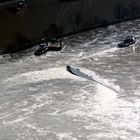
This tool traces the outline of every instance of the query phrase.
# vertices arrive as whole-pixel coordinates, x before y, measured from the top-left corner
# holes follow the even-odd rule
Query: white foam
[[[90,71],[90,70],[84,68],[80,68],[80,71],[87,75],[87,76],[91,76],[93,80],[94,79],[96,83],[97,80],[97,84],[98,82],[101,83],[101,84],[99,84],[100,86],[102,84],[102,86],[105,85],[107,85],[103,87],[105,87],[106,87],[109,91],[109,88],[107,88],[108,87],[106,86],[111,87],[116,90],[119,91],[120,91],[120,87],[117,85],[116,85],[108,80],[103,78],[95,73],[94,71]]]
[[[64,133],[66,132],[62,133],[56,134],[59,140],[67,139],[68,140],[77,140],[77,138],[74,138],[72,135],[72,133]]]
[[[46,80],[61,79],[69,78],[70,79],[75,79],[80,80],[82,79],[78,77],[74,75],[73,75],[66,70],[66,67],[60,67],[56,68],[51,68],[43,70],[33,71],[28,71],[30,72],[15,75],[10,78],[8,78],[2,82],[5,82],[3,83],[8,82],[13,82],[13,84],[18,84],[31,83],[35,83]]]
[[[93,55],[96,56],[102,56],[108,53],[114,52],[119,49],[112,47],[114,48],[110,48],[106,50],[99,52]]]
[[[63,113],[63,114],[74,117],[81,117],[86,119],[88,117],[94,117],[95,114],[109,114],[115,111],[116,109],[117,103],[118,97],[117,99],[118,93],[111,89],[117,90],[119,89],[119,87],[113,83],[105,79],[104,79],[98,75],[94,72],[83,68],[80,68],[80,72],[81,71],[87,75],[93,76],[92,77],[96,80],[95,83],[93,80],[94,86],[94,92],[92,89],[91,93],[85,89],[80,89],[80,94],[77,94],[73,96],[73,100],[77,101],[76,102],[76,108],[74,108]],[[100,84],[97,82],[96,81],[98,81],[102,84]],[[105,86],[101,85],[104,84],[108,86]],[[113,89],[106,87],[109,86]]]
[[[28,118],[29,117],[20,116],[14,120],[9,121],[5,121],[4,119],[3,123],[6,127],[7,126],[15,124],[22,122]]]
[[[87,46],[88,46],[93,43],[97,41],[98,39],[99,38],[95,38],[95,39],[87,43],[84,43],[85,48]]]
[[[116,47],[112,47],[114,48],[110,48],[102,51],[96,52],[98,53],[89,54],[86,56],[81,58],[81,60],[90,58],[95,57],[101,57],[107,54],[107,53],[111,53],[117,51],[119,49]],[[79,60],[80,60],[80,59],[79,58]]]
[[[79,53],[77,57],[76,55],[72,60],[72,61],[76,61],[80,59],[79,58],[83,55],[83,51]]]

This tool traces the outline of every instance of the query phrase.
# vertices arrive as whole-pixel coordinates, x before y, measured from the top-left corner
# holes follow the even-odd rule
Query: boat
[[[85,79],[90,80],[99,84],[117,93],[119,93],[119,91],[118,91],[109,85],[107,85],[102,82],[98,81],[98,79],[93,79],[93,77],[82,71],[78,68],[74,66],[70,65],[67,65],[66,68],[69,73],[70,71],[70,73]]]
[[[127,36],[124,41],[118,44],[118,46],[119,48],[128,47],[131,45],[135,44],[136,42],[136,38],[132,36]]]
[[[55,38],[50,38],[49,41],[51,43],[56,43],[60,41],[58,39],[54,37]]]
[[[66,70],[67,68],[67,72],[68,71],[72,74],[77,75],[75,76],[80,76],[81,77],[89,80],[93,80],[91,76],[88,75],[83,72],[78,68],[72,65],[67,65]]]
[[[67,71],[68,71],[73,74],[78,76],[80,71],[79,68],[77,68],[71,65],[69,65],[66,67]]]
[[[60,39],[59,41],[51,42],[49,42],[48,49],[50,51],[58,51],[62,50],[63,46],[64,48],[64,44]]]
[[[47,52],[48,50],[48,43],[45,42],[45,43],[40,44],[38,49],[35,51],[34,55],[38,56],[43,54]]]

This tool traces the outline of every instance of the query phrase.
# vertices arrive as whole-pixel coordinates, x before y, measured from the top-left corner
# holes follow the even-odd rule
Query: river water
[[[33,54],[37,46],[25,51],[12,55],[1,55],[0,58],[0,134],[0,140],[62,140],[139,140],[140,138],[140,85],[140,51],[139,40],[140,20],[136,20],[95,30],[65,38],[65,46],[63,50],[59,52],[49,52],[39,57],[35,57]],[[128,30],[130,27],[133,31],[133,33],[136,36],[137,40],[135,47],[124,48],[122,49],[116,47],[121,40],[129,34]],[[73,75],[66,70],[66,66],[71,64],[77,67],[83,72],[93,78],[95,82]],[[111,89],[96,82],[97,81],[112,88]]]

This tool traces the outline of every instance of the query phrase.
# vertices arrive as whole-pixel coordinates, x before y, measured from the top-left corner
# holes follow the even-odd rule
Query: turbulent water
[[[0,136],[0,140],[80,140],[140,140],[140,58],[140,45],[139,40],[140,36],[139,32],[140,28],[140,20],[119,24],[69,37],[65,39],[65,46],[63,50],[59,52],[49,52],[39,57],[35,57],[33,54],[37,47],[13,55],[4,55],[0,56]],[[137,39],[136,47],[121,48],[123,49],[117,48],[117,44],[130,33],[128,29],[131,29],[131,34],[135,35]],[[84,73],[94,79],[96,81],[91,81],[84,78],[73,75],[66,70],[66,66],[70,64],[76,66]]]

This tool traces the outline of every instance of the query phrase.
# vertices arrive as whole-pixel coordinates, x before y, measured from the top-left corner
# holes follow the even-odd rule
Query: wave
[[[87,79],[96,83],[108,89],[113,91],[114,92],[119,93],[118,89],[114,89],[116,88],[116,84],[114,87],[113,83],[111,83],[106,80],[102,78],[94,72],[92,71],[90,71],[86,69],[80,68],[81,69],[71,66],[73,65],[69,65],[68,67],[67,65],[67,69],[73,74],[76,75],[85,79]]]
[[[107,53],[111,53],[117,51],[119,49],[115,47],[114,49],[114,47],[112,48],[106,49],[95,53],[89,54],[85,56],[79,58],[78,56],[79,59],[77,60],[82,60],[87,59],[93,57],[101,57],[107,54]]]
[[[68,72],[67,72],[65,67],[60,67],[56,68],[51,68],[43,70],[34,71],[30,71],[26,73],[18,74],[15,75],[10,78],[8,78],[2,82],[5,83],[12,82],[12,84],[21,84],[32,83],[36,83],[42,81],[48,80],[59,79],[66,79],[64,78],[75,79],[79,80],[82,79],[77,77],[73,75],[72,75]]]

